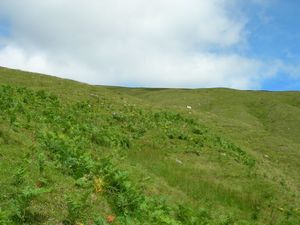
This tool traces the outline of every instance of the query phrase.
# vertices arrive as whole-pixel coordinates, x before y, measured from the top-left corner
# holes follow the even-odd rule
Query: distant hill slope
[[[300,92],[241,91],[228,89],[158,89],[94,86],[49,76],[4,68],[0,68],[0,224],[198,224],[300,224]]]

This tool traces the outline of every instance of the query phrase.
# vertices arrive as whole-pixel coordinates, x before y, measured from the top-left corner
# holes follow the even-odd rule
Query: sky
[[[180,87],[191,88],[222,87],[258,90],[300,90],[300,0],[294,0],[129,0],[91,0],[87,1],[77,0],[0,0],[0,66],[49,74],[92,84],[137,87]]]

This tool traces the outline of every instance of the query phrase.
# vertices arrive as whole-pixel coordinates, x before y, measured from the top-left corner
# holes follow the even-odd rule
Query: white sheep
[[[192,109],[192,107],[188,105],[185,107],[190,110]]]

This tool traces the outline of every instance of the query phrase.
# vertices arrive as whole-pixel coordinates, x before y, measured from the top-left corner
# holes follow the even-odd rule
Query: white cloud
[[[46,61],[43,57],[39,56],[32,55],[30,56],[26,55],[24,52],[17,48],[7,47],[6,47],[1,50],[0,55],[0,60],[1,64],[7,66],[7,67],[16,68],[23,67],[21,68],[26,70],[26,69],[30,70],[33,68],[37,71],[46,72],[50,71],[47,68]]]
[[[259,61],[238,55],[231,50],[246,44],[245,27],[246,19],[239,13],[235,13],[236,0],[229,1],[213,0],[98,0],[84,1],[80,0],[8,0],[0,2],[0,13],[4,14],[9,19],[11,26],[11,36],[0,52],[0,65],[58,75],[95,84],[135,85],[175,87],[205,87],[222,86],[245,89],[250,88],[259,88],[262,79],[275,73],[267,69],[267,65]]]

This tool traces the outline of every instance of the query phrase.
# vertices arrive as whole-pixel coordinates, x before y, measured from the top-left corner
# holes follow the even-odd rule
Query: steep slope
[[[133,89],[114,87],[91,86],[68,80],[3,68],[0,68],[0,154],[1,164],[0,183],[2,188],[0,199],[0,221],[4,224],[74,224],[78,223],[91,224],[105,224],[107,220],[117,224],[299,224],[299,219],[299,126],[299,92],[289,93],[251,92],[222,89],[181,90],[171,89]],[[186,105],[191,105],[193,109],[187,109]]]

